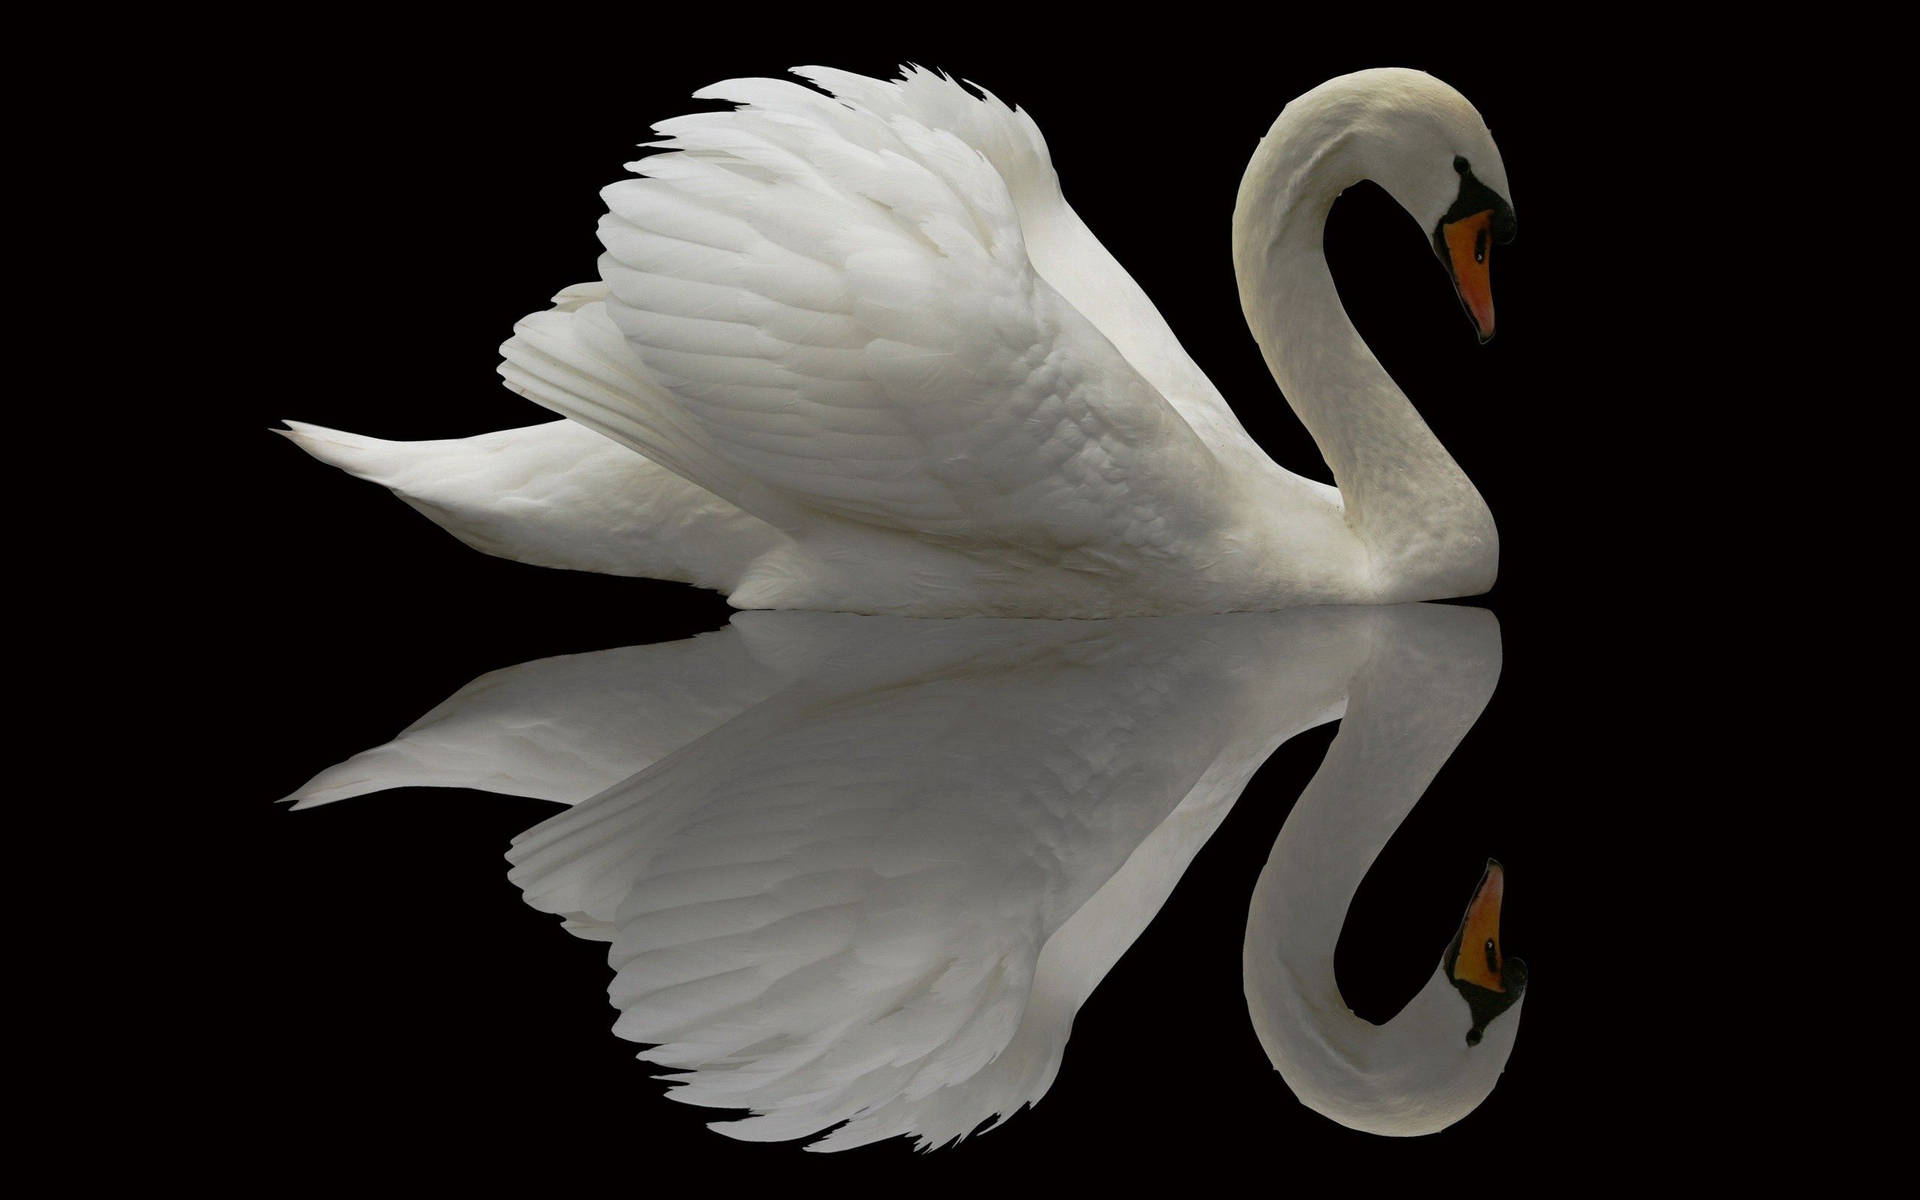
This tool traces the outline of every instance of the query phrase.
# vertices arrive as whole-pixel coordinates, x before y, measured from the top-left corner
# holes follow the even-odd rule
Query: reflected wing
[[[1199,436],[1105,336],[1034,269],[1008,181],[979,148],[903,109],[875,110],[850,88],[839,100],[783,80],[731,80],[699,94],[743,106],[661,123],[666,150],[633,165],[643,177],[607,188],[602,273],[612,291],[605,308],[655,383],[578,417],[664,463],[697,462],[701,484],[787,528],[826,516],[914,532],[962,548],[978,542],[1057,558],[1072,551],[1127,563],[1174,552],[1220,520],[1216,461]]]
[[[820,1149],[912,1133],[933,1144],[963,1136],[994,1114],[1008,1115],[1046,1089],[1076,1007],[1111,957],[1088,979],[1069,967],[1059,985],[1035,992],[1036,963],[1054,931],[1083,909],[1206,774],[1229,734],[1182,680],[1185,637],[1142,643],[1091,624],[989,621],[984,643],[967,630],[904,628],[895,643],[872,635],[818,678],[779,694],[633,779],[529,832],[514,845],[512,877],[535,907],[567,916],[575,932],[610,941],[621,1036],[657,1045],[642,1057],[680,1071],[676,1100],[755,1113],[722,1131],[748,1140],[797,1139],[857,1117]]]

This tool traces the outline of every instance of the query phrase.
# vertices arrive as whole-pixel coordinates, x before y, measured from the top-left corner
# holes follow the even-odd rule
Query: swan
[[[1340,191],[1365,179],[1380,183],[1428,234],[1482,340],[1494,333],[1489,250],[1515,230],[1506,171],[1484,120],[1456,90],[1420,71],[1378,68],[1335,78],[1288,103],[1252,155],[1233,210],[1233,255],[1244,313],[1277,383],[1330,465],[1334,487],[1284,471],[1257,446],[1144,293],[1065,202],[1042,135],[1028,114],[938,74],[909,67],[892,83],[816,66],[794,71],[808,82],[736,78],[695,93],[737,107],[660,122],[658,152],[629,166],[640,176],[606,188],[599,280],[569,288],[516,326],[499,369],[509,387],[564,419],[465,439],[401,444],[289,421],[285,434],[314,456],[387,488],[477,549],[532,564],[662,578],[720,590],[734,607],[819,609],[908,616],[1112,617],[1422,600],[1484,593],[1496,578],[1497,534],[1485,501],[1361,340],[1339,302],[1321,247],[1326,217]]]
[[[1471,986],[1429,987],[1390,1024],[1375,1030],[1340,1004],[1331,955],[1352,890],[1490,696],[1501,663],[1497,622],[1483,610],[1421,605],[1102,621],[922,621],[816,613],[740,613],[726,630],[681,642],[541,660],[476,679],[391,742],[322,772],[291,797],[304,809],[399,785],[464,786],[540,797],[571,806],[515,839],[510,876],[529,902],[581,937],[608,942],[619,1035],[649,1045],[640,1056],[674,1071],[672,1099],[752,1113],[713,1127],[745,1141],[818,1137],[808,1149],[837,1150],[903,1135],[941,1146],[1040,1101],[1058,1072],[1076,1013],[1155,915],[1265,759],[1298,732],[1338,719],[1341,731],[1262,870],[1246,931],[1246,995],[1255,1028],[1284,1079],[1305,1104],[1338,1122],[1382,1133],[1426,1132],[1467,1115],[1491,1090],[1513,1045],[1521,978],[1487,976],[1485,943],[1498,937],[1498,876],[1481,886],[1442,972]]]

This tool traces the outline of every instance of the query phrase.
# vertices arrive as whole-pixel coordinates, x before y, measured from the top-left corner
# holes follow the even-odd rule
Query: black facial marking
[[[1444,235],[1444,226],[1480,212],[1492,210],[1492,240],[1500,244],[1510,243],[1515,236],[1516,222],[1511,206],[1497,193],[1475,178],[1465,158],[1456,156],[1453,167],[1460,176],[1460,188],[1455,202],[1442,217],[1432,232],[1434,248],[1444,263],[1449,258]],[[1476,241],[1476,261],[1484,261],[1486,246],[1485,241]]]
[[[1526,964],[1520,960],[1514,959],[1507,962],[1499,972],[1504,990],[1498,991],[1482,987],[1467,981],[1455,979],[1450,981],[1455,989],[1467,1003],[1471,1024],[1466,1036],[1467,1046],[1477,1045],[1488,1025],[1518,1001],[1525,991],[1528,975]]]

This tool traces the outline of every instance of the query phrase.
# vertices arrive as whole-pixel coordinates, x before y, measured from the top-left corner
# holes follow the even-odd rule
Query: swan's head
[[[1504,164],[1485,121],[1461,93],[1424,72],[1402,69],[1365,71],[1333,81],[1358,100],[1351,117],[1362,173],[1388,191],[1419,223],[1430,239],[1483,343],[1494,335],[1494,312],[1490,282],[1491,246],[1512,241],[1516,226]]]
[[[1300,905],[1265,872],[1255,890],[1244,962],[1249,1012],[1260,1040],[1295,1096],[1307,1107],[1349,1128],[1387,1136],[1421,1136],[1442,1130],[1472,1113],[1493,1091],[1514,1048],[1526,981],[1525,965],[1502,954],[1498,928],[1505,876],[1499,863],[1490,860],[1453,940],[1428,983],[1392,1020],[1378,1027],[1351,1013],[1339,992],[1332,963],[1334,937],[1324,926],[1317,936],[1298,928]],[[1326,938],[1314,948],[1299,940],[1312,935]]]

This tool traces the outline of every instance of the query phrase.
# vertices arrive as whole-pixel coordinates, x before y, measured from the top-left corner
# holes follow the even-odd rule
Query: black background
[[[1452,37],[1424,22],[1365,21],[1340,30],[1103,24],[992,30],[839,16],[776,29],[730,9],[687,25],[602,22],[556,8],[539,29],[309,28],[211,68],[193,157],[236,338],[211,453],[222,465],[198,524],[215,586],[203,589],[205,630],[188,649],[220,700],[187,717],[208,774],[165,825],[171,941],[189,947],[169,1055],[222,1099],[189,1121],[158,1113],[173,1155],[212,1172],[232,1144],[298,1173],[646,1187],[685,1170],[736,1182],[927,1187],[1050,1178],[1104,1186],[1144,1167],[1181,1169],[1207,1188],[1228,1168],[1361,1171],[1365,1177],[1514,1185],[1515,1173],[1571,1153],[1592,1167],[1705,1118],[1676,1115],[1658,1080],[1674,1061],[1646,1037],[1671,993],[1657,866],[1636,804],[1663,799],[1616,732],[1648,686],[1632,652],[1661,597],[1608,594],[1611,579],[1654,556],[1611,491],[1620,461],[1654,473],[1660,449],[1610,413],[1633,337],[1622,247],[1601,238],[1616,195],[1595,183],[1610,152],[1590,71],[1472,28]],[[725,623],[721,598],[677,585],[538,570],[470,552],[383,491],[327,468],[265,431],[285,417],[391,438],[455,437],[550,419],[498,384],[496,348],[516,319],[595,272],[598,197],[654,121],[699,107],[687,95],[713,80],[818,62],[882,76],[901,60],[944,68],[1028,109],[1046,134],[1068,199],[1140,282],[1261,443],[1285,466],[1324,478],[1316,451],[1278,394],[1237,309],[1228,222],[1245,159],[1287,99],[1336,74],[1377,64],[1423,67],[1461,89],[1487,118],[1508,166],[1520,236],[1493,259],[1499,337],[1480,347],[1422,231],[1375,187],[1356,187],[1334,208],[1327,251],[1354,322],[1490,502],[1502,533],[1501,581],[1482,603],[1503,622],[1505,674],[1489,709],[1367,878],[1341,941],[1340,984],[1357,1012],[1384,1021],[1425,982],[1488,855],[1508,866],[1507,950],[1530,961],[1534,978],[1508,1074],[1482,1109],[1438,1137],[1394,1142],[1345,1131],[1298,1106],[1265,1059],[1245,1016],[1239,971],[1246,898],[1288,807],[1318,763],[1330,729],[1297,738],[1264,768],[1160,915],[1079,1014],[1060,1077],[1038,1107],[958,1149],[916,1158],[903,1142],[832,1157],[731,1142],[701,1127],[714,1114],[672,1103],[609,1029],[604,952],[520,903],[500,854],[548,805],[479,793],[409,790],[295,814],[270,804],[320,769],[392,735],[478,673],[538,657],[681,637]]]

